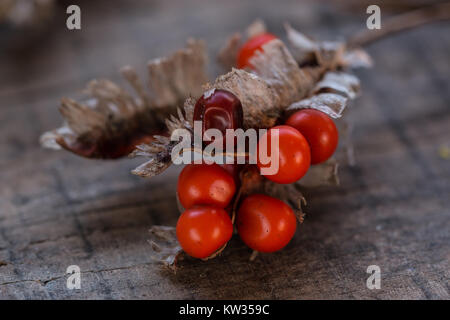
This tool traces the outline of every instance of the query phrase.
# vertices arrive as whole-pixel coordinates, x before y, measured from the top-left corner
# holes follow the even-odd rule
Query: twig
[[[364,30],[358,33],[349,39],[348,44],[349,47],[362,47],[381,39],[399,32],[417,27],[425,24],[442,20],[450,20],[450,2],[447,2],[425,7],[402,14],[393,17],[384,22],[382,28],[377,30]]]

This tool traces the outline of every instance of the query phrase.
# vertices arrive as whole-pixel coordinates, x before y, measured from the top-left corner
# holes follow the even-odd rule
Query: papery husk
[[[221,65],[224,70],[228,71],[235,67],[239,51],[241,47],[246,40],[250,38],[266,32],[266,26],[263,20],[258,19],[251,23],[247,28],[243,36],[239,31],[235,33],[227,39],[225,46],[219,51],[217,58],[217,62]]]
[[[217,250],[209,256],[205,258],[204,258],[200,260],[206,261],[214,258],[221,254],[226,247],[228,242],[223,245]],[[178,192],[176,192],[176,197],[177,207],[180,214],[181,214],[186,210],[181,203],[180,199],[179,198]],[[178,241],[176,238],[176,233],[175,235],[175,239],[171,239],[171,241],[173,244],[176,240],[177,243]],[[233,225],[234,223],[234,218],[231,218]],[[176,255],[177,253],[178,252],[173,253]],[[237,197],[238,196],[234,197],[237,198]],[[173,235],[168,235],[171,236]]]
[[[290,51],[294,58],[301,67],[311,66],[326,65],[330,69],[335,69],[339,67],[348,68],[371,67],[373,63],[369,55],[362,48],[348,48],[344,42],[336,41],[317,41],[292,28],[289,23],[285,23],[285,29]],[[235,33],[228,38],[225,45],[219,52],[217,59],[219,63],[225,70],[229,70],[235,67],[240,47],[244,44],[246,40],[260,33],[266,32],[266,28],[264,22],[260,20],[255,20],[247,29],[243,36],[239,31]]]
[[[134,151],[130,155],[131,157],[138,156],[143,156],[149,158],[149,160],[132,171],[133,174],[143,177],[151,177],[160,174],[172,164],[172,149],[179,141],[171,141],[170,137],[175,130],[180,129],[187,129],[193,136],[193,112],[195,104],[195,100],[189,97],[185,102],[183,110],[179,109],[178,108],[176,116],[172,115],[169,119],[166,119],[166,125],[168,132],[168,136],[154,136],[155,141],[149,144],[144,144],[138,145]]]
[[[244,70],[234,69],[232,71],[217,78],[213,85],[206,87],[209,89],[214,88],[227,90],[231,92],[239,98],[243,107],[244,123],[244,129],[253,128],[267,128],[273,126],[280,113],[278,106],[279,101],[274,91],[264,79]]]
[[[259,35],[267,32],[267,27],[264,21],[263,20],[258,18],[258,19],[255,20],[246,28],[245,33],[247,39],[249,39]]]
[[[325,186],[339,186],[338,167],[339,167],[338,162],[333,158],[329,158],[326,162],[319,164],[310,166],[308,171],[296,184],[302,188],[311,188]]]
[[[121,73],[135,91],[137,96],[131,94],[120,86],[109,80],[94,80],[89,83],[85,91],[91,98],[83,102],[79,102],[66,98],[62,99],[60,111],[65,121],[61,128],[45,133],[41,137],[41,144],[45,147],[55,149],[63,148],[82,156],[89,158],[117,158],[129,154],[139,143],[153,140],[152,135],[165,131],[164,124],[164,119],[176,112],[176,108],[181,105],[190,96],[198,97],[202,92],[202,85],[207,81],[206,70],[207,59],[204,41],[190,39],[186,48],[178,51],[169,57],[151,60],[147,65],[148,77],[147,89],[139,78],[136,71],[129,66],[122,68]]]
[[[152,248],[151,257],[156,261],[161,263],[165,266],[168,267],[174,271],[176,271],[176,264],[178,260],[182,259],[183,251],[181,247],[178,242],[176,235],[176,228],[167,226],[152,226],[150,230],[149,229],[150,237],[149,242]]]
[[[273,40],[264,47],[265,51],[252,60],[256,69],[255,73],[251,73],[244,70],[234,69],[230,72],[217,78],[213,84],[204,85],[204,90],[222,89],[230,91],[240,99],[243,108],[244,122],[244,129],[253,128],[269,128],[274,126],[284,109],[292,103],[309,92],[315,83],[314,79],[320,76],[314,76],[317,72],[311,70],[305,71],[301,70],[290,55],[288,50],[280,40]],[[177,142],[173,142],[166,138],[164,140],[148,145],[139,146],[133,154],[147,157],[151,159],[131,172],[143,177],[151,177],[164,171],[171,163],[170,154],[173,147]],[[188,99],[185,104],[185,111],[178,113],[178,117],[171,117],[167,127],[169,136],[177,129],[185,129],[192,130],[194,101]]]
[[[345,56],[345,44],[335,43],[314,46],[310,44],[302,47],[313,51],[317,65],[301,67],[281,40],[275,39],[264,45],[262,52],[257,52],[251,60],[253,68],[252,72],[239,69],[233,69],[225,75],[221,75],[211,84],[204,85],[204,90],[224,89],[230,91],[240,99],[243,108],[244,122],[244,128],[263,129],[272,127],[281,119],[296,110],[304,108],[314,108],[326,113],[335,119],[341,117],[350,99],[354,99],[359,89],[359,81],[355,76],[339,71],[342,67],[341,57]],[[171,149],[175,143],[167,140],[165,144],[160,143],[155,147],[140,147],[139,151],[133,154],[147,156],[151,160],[132,171],[133,173],[144,177],[150,177],[164,171],[171,163],[168,157]],[[180,112],[181,118],[172,119],[175,124],[169,130],[169,134],[176,128],[187,128],[184,123],[192,122],[192,107],[185,111],[185,116]],[[193,102],[187,104],[192,106]]]

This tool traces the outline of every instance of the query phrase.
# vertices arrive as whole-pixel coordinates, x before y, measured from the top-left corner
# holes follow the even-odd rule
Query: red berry
[[[264,33],[253,37],[244,44],[240,50],[238,57],[237,66],[242,69],[247,67],[251,68],[250,59],[252,58],[256,51],[263,51],[262,46],[268,42],[272,40],[278,38],[270,33]]]
[[[286,204],[280,200],[266,195],[259,194],[255,194],[246,198],[242,203],[237,214],[237,227],[239,235],[245,244],[256,251],[265,252],[273,252],[281,249],[289,243],[296,231],[296,217],[292,209]]]
[[[227,171],[216,164],[190,164],[185,166],[179,176],[177,188],[178,195],[180,202],[184,208],[188,209],[195,205],[214,205],[220,208],[225,208],[230,202],[234,195],[236,189],[234,179]]]
[[[224,209],[210,206],[198,206],[187,210],[179,217],[176,228],[176,232],[179,243],[185,252],[191,256],[197,258],[206,258],[221,248],[224,244],[230,240],[233,232],[233,226],[230,217]]]
[[[203,94],[197,101],[194,110],[194,121],[202,121],[202,134],[207,130],[213,128],[220,130],[225,138],[226,129],[235,129],[242,128],[243,124],[243,109],[240,100],[232,93],[225,90],[213,89]],[[210,142],[206,142],[208,145]]]
[[[277,172],[272,175],[264,175],[268,179],[278,183],[285,184],[292,183],[298,180],[305,175],[310,165],[310,149],[306,140],[299,131],[292,127],[284,125],[280,125],[269,129],[261,139],[258,145],[258,159],[257,164],[259,168],[267,168],[275,165],[270,162],[264,165],[262,162],[259,153],[263,143],[267,142],[267,151],[269,158],[273,151],[272,148],[276,148],[276,146],[272,146],[271,141],[271,137],[277,129],[279,133],[278,147],[279,157],[279,167]]]
[[[295,128],[304,135],[309,144],[311,151],[311,164],[316,164],[324,162],[333,155],[338,143],[338,131],[333,121],[329,116],[322,112],[314,109],[304,109],[292,114],[287,121],[286,124]]]

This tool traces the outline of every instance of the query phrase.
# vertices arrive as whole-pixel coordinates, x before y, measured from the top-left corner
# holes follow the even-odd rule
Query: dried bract
[[[166,136],[154,136],[155,141],[151,143],[138,145],[135,151],[129,156],[141,156],[148,157],[149,160],[132,171],[132,173],[143,177],[151,177],[159,174],[169,167],[172,163],[172,155],[171,155],[173,147],[179,142],[177,141],[171,141],[170,138]],[[193,98],[188,98],[184,105],[184,111],[178,109],[177,116],[172,115],[169,119],[166,120],[166,124],[169,137],[177,129],[185,129],[191,131],[192,133],[193,113],[195,102]]]
[[[44,23],[47,22],[54,12],[55,6],[55,0],[2,0],[0,3],[0,22],[6,22],[17,27],[35,27]]]
[[[230,70],[234,67],[236,67],[236,63],[239,51],[244,41],[250,38],[266,32],[266,28],[265,24],[261,19],[257,19],[251,24],[247,28],[244,36],[239,32],[235,33],[227,39],[225,46],[219,51],[217,58],[218,63],[226,70]]]
[[[317,165],[311,166],[305,176],[300,180],[296,183],[301,187],[311,188],[323,186],[339,186],[338,168],[338,164],[336,160],[331,158],[323,163]]]
[[[359,89],[359,81],[355,76],[339,71],[343,66],[341,57],[345,55],[345,46],[341,43],[316,43],[289,27],[288,32],[297,39],[297,48],[313,54],[315,58],[315,65],[302,67],[294,58],[281,40],[275,39],[265,44],[262,52],[257,52],[251,60],[253,68],[251,72],[234,68],[226,74],[218,77],[213,84],[206,85],[203,90],[223,89],[231,92],[238,97],[242,104],[244,116],[244,129],[253,128],[269,128],[273,126],[288,113],[298,109],[309,108],[314,108],[324,112],[334,118],[341,117],[349,99],[355,98]],[[171,164],[170,153],[175,143],[167,141],[164,143],[158,142],[156,146],[142,147],[134,154],[147,156],[151,159],[132,172],[144,177],[148,177],[158,174],[166,169]],[[174,118],[168,123],[169,134],[176,128],[190,128],[185,123],[182,112],[178,119]],[[192,108],[193,102],[188,102],[184,113],[188,115]],[[261,26],[255,29],[262,30]]]

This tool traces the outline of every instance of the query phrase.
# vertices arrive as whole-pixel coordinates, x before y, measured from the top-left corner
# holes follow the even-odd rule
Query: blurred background
[[[149,255],[148,230],[152,224],[175,225],[178,214],[175,202],[176,178],[180,168],[172,168],[150,181],[129,174],[144,159],[125,159],[117,161],[87,160],[68,153],[43,150],[39,144],[39,135],[60,125],[61,119],[57,108],[62,97],[83,98],[81,91],[90,79],[107,78],[123,84],[118,68],[129,64],[143,72],[148,59],[166,55],[183,46],[188,37],[205,38],[210,57],[209,75],[213,78],[222,72],[215,62],[215,55],[233,32],[242,31],[257,18],[263,19],[271,32],[284,39],[283,23],[288,22],[298,30],[319,40],[343,40],[366,28],[366,8],[372,1],[184,1],[118,0],[112,1],[0,0],[0,298],[80,298],[113,299],[121,298],[290,299],[356,298],[405,299],[449,298],[450,188],[450,26],[448,21],[431,24],[381,40],[366,47],[376,63],[372,69],[354,71],[362,83],[362,95],[351,104],[348,117],[352,122],[356,163],[353,167],[343,163],[340,168],[341,187],[314,189],[308,195],[307,218],[288,248],[272,255],[263,255],[251,263],[247,260],[251,252],[236,237],[221,257],[207,262],[184,260],[176,275],[154,263]],[[381,9],[382,24],[388,17],[441,1],[391,1],[377,1]],[[65,286],[65,269],[72,264],[80,265],[83,275],[82,290],[69,291]],[[368,290],[365,285],[367,265],[378,264],[382,271],[382,290]],[[68,30],[66,9],[72,3],[81,7],[81,30]]]

